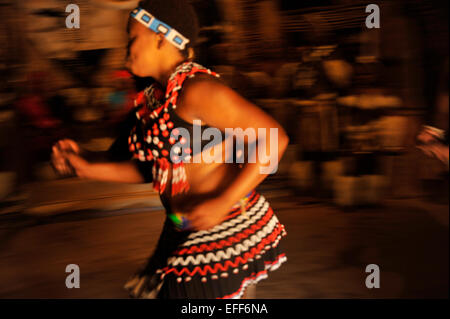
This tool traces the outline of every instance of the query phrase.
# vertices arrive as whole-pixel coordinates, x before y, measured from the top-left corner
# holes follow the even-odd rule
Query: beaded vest
[[[169,173],[169,169],[172,169],[172,178],[171,193],[174,195],[188,191],[189,187],[183,162],[189,160],[191,156],[188,148],[178,152],[171,152],[171,149],[179,143],[183,144],[183,138],[179,133],[172,120],[170,114],[172,110],[176,109],[178,96],[185,80],[193,77],[199,73],[204,73],[219,77],[219,75],[200,65],[193,62],[184,62],[177,67],[173,74],[169,78],[165,94],[162,88],[157,84],[153,84],[138,94],[134,102],[137,120],[136,124],[131,131],[128,140],[129,149],[133,154],[133,158],[137,158],[141,161],[154,161],[152,168],[154,190],[162,194],[166,188]]]

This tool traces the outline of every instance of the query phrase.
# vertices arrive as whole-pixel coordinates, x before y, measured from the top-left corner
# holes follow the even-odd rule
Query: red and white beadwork
[[[154,161],[152,172],[153,174],[153,189],[162,194],[166,188],[169,173],[169,169],[172,169],[172,195],[186,192],[189,188],[183,161],[191,158],[191,153],[181,154],[170,159],[170,150],[173,145],[178,142],[183,142],[181,135],[178,140],[170,136],[172,132],[176,133],[173,122],[170,119],[169,111],[176,109],[177,98],[185,80],[193,77],[199,73],[205,73],[219,78],[219,75],[193,62],[185,62],[176,68],[175,72],[170,76],[165,94],[160,86],[154,84],[138,94],[135,100],[136,116],[138,120],[136,125],[131,131],[129,141],[129,150],[135,155],[133,156],[141,161]]]
[[[155,271],[156,282],[151,289],[143,289],[139,294],[132,297],[146,298],[158,294],[162,298],[240,298],[248,285],[255,284],[261,280],[267,278],[269,271],[274,271],[287,260],[286,256],[279,246],[280,239],[287,234],[284,227],[279,221],[269,204],[263,196],[253,191],[246,204],[247,218],[241,214],[240,207],[230,210],[226,220],[220,224],[208,230],[191,232],[187,237],[169,256],[165,262],[165,266]],[[161,286],[155,285],[159,281],[165,281]]]

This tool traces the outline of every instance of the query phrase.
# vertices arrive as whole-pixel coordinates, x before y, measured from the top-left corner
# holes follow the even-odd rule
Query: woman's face
[[[136,76],[145,77],[153,77],[155,74],[155,68],[158,64],[160,53],[158,49],[157,38],[157,34],[150,30],[132,18],[130,18],[128,24],[128,40],[126,66],[128,70]]]

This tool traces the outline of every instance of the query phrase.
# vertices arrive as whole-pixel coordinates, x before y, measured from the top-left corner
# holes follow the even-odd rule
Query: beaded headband
[[[145,26],[151,30],[157,33],[162,33],[168,41],[181,50],[185,49],[186,44],[191,41],[176,30],[158,19],[142,8],[138,7],[133,10],[129,15]]]

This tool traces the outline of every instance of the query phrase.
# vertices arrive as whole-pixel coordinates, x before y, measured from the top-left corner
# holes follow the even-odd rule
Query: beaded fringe
[[[166,158],[160,158],[155,160],[152,170],[153,178],[153,189],[161,194],[165,191],[167,185],[168,175],[170,167],[170,164]],[[179,162],[181,163],[172,164],[172,191],[171,189],[172,196],[185,192],[189,191],[189,184],[187,180],[186,172],[185,167],[183,162]]]

